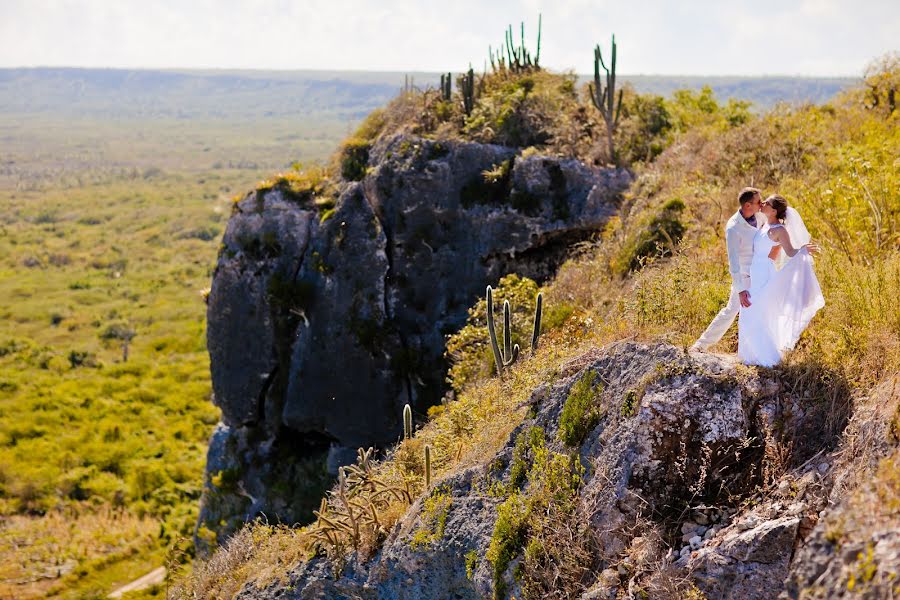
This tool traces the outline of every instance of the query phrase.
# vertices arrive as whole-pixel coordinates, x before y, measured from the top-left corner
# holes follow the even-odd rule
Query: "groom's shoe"
[[[690,346],[689,351],[691,353],[706,352],[707,348],[699,343],[700,342],[695,342],[694,344]]]

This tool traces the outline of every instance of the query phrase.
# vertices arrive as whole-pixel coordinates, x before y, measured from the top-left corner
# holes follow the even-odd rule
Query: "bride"
[[[810,237],[798,212],[788,206],[786,200],[774,194],[762,202],[760,210],[767,220],[755,236],[753,243],[753,254],[750,270],[750,306],[741,309],[738,326],[738,359],[745,364],[771,367],[779,363],[786,351],[793,348],[801,334],[817,311],[824,306],[824,299],[813,269],[812,255],[820,251],[817,245],[809,243]],[[782,252],[788,257],[782,269],[777,271],[776,262]]]

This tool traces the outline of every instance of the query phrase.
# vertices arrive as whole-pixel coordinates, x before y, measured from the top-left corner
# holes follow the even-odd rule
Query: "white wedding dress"
[[[768,233],[773,227],[783,227],[779,224],[767,224],[762,227],[754,239],[752,260],[750,268],[750,307],[741,309],[738,326],[738,358],[744,364],[770,367],[780,363],[785,352],[792,349],[816,312],[824,306],[824,299],[813,269],[813,258],[805,247],[792,257],[787,259],[782,269],[777,271],[775,263],[768,256],[773,247],[778,244],[769,238]],[[792,246],[799,247],[809,242],[809,237],[797,212],[789,207],[788,220],[793,221],[793,226],[787,226]]]

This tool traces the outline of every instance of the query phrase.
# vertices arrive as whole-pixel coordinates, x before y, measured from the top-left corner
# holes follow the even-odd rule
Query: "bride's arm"
[[[790,237],[785,227],[777,227],[770,229],[769,234],[770,238],[779,243],[784,250],[788,257],[793,257],[804,247],[808,248],[811,254],[816,254],[818,251],[818,247],[814,244],[807,244],[800,248],[794,248],[791,243]],[[770,252],[770,259],[772,255]]]

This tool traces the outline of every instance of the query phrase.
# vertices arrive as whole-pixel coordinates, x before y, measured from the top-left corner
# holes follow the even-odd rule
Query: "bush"
[[[99,335],[102,340],[109,341],[129,341],[135,337],[136,333],[132,326],[125,322],[116,322],[107,325]]]
[[[480,298],[470,310],[466,324],[461,330],[448,338],[445,356],[449,359],[451,366],[448,372],[447,380],[455,390],[459,391],[470,382],[491,375],[496,369],[487,330],[487,306],[485,298]],[[494,302],[495,325],[499,327],[498,340],[502,340],[502,329],[503,325],[502,310],[503,302],[509,300],[511,307],[512,344],[519,344],[520,348],[530,348],[530,341],[533,330],[533,320],[536,298],[539,288],[534,281],[514,274],[510,274],[502,278],[494,292]]]
[[[602,409],[595,404],[601,390],[595,388],[596,373],[588,370],[579,380],[574,383],[567,397],[560,416],[559,437],[562,442],[571,447],[579,447],[588,433],[598,424],[603,415]]]
[[[352,181],[360,181],[365,177],[367,170],[367,166],[370,146],[370,142],[363,139],[355,138],[350,138],[344,142],[340,154],[340,169],[341,175],[345,180]]]
[[[621,256],[617,262],[617,270],[620,274],[624,274],[624,268],[627,264],[627,271],[636,271],[641,269],[647,259],[659,257],[670,256],[674,253],[686,230],[686,226],[681,220],[681,215],[686,205],[678,198],[666,202],[652,218],[643,226],[639,226],[629,243],[625,247]]]

